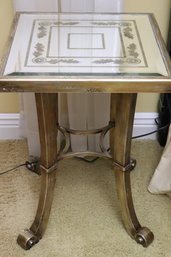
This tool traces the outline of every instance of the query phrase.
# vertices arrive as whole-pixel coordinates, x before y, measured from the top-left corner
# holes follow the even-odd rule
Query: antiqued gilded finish
[[[36,94],[37,111],[38,115],[39,129],[40,136],[41,154],[40,162],[41,184],[40,195],[38,207],[34,222],[29,229],[25,230],[24,233],[19,235],[17,241],[18,243],[23,249],[28,250],[41,239],[45,231],[49,217],[53,198],[53,194],[55,183],[56,172],[57,150],[57,132],[56,123],[58,119],[58,101],[57,94]]]
[[[114,163],[114,167],[116,178],[116,184],[118,192],[118,196],[120,200],[121,207],[123,220],[125,227],[130,236],[145,247],[146,247],[152,242],[154,237],[152,232],[147,228],[141,227],[136,215],[134,208],[131,189],[130,178],[130,172],[132,169],[132,163],[130,157],[132,132],[136,101],[136,94],[111,94],[111,121],[115,121],[115,128],[111,128],[110,138],[111,154],[113,158]],[[119,163],[121,165],[116,167],[115,162]],[[127,169],[124,168],[127,167]]]
[[[120,77],[114,80],[110,77],[107,79],[103,77],[101,79],[92,77],[82,78],[80,77],[76,78],[72,76],[68,78],[52,77],[45,76],[41,78],[33,77],[26,77],[20,78],[14,78],[10,77],[0,78],[0,92],[21,92],[54,93],[97,93],[103,93],[139,93],[143,92],[152,93],[171,93],[171,76],[164,78],[165,77],[135,78],[137,77],[127,78],[126,76]]]
[[[104,145],[104,138],[106,134],[110,129],[114,127],[114,122],[108,122],[110,123],[106,126],[102,128],[91,130],[78,130],[68,129],[63,127],[58,124],[58,129],[63,135],[65,139],[65,146],[59,150],[59,151],[57,159],[58,161],[63,159],[66,158],[77,157],[75,156],[82,157],[91,156],[98,157],[107,158],[111,159],[112,158],[108,151],[107,150]],[[100,134],[99,147],[101,150],[101,152],[82,151],[83,152],[73,152],[69,149],[71,149],[71,145],[70,136],[71,134],[76,135],[91,135]]]
[[[121,205],[122,216],[124,225],[129,235],[138,243],[146,248],[153,240],[153,233],[147,228],[141,226],[135,213],[132,196],[130,178],[130,171],[136,166],[136,161],[131,159],[130,154],[133,123],[137,93],[142,92],[171,93],[171,68],[170,59],[154,16],[150,14],[95,14],[91,13],[83,14],[77,13],[73,14],[39,13],[20,13],[16,15],[4,58],[0,61],[0,92],[35,92],[40,135],[41,151],[40,165],[41,183],[40,196],[36,216],[31,227],[18,236],[17,242],[23,248],[27,250],[39,242],[45,232],[49,217],[52,203],[55,184],[55,178],[58,161],[63,159],[77,156],[81,157],[90,156],[108,158],[112,163],[116,176],[116,182],[119,200]],[[111,93],[111,112],[109,124],[103,128],[86,131],[77,131],[58,125],[58,93],[71,93]],[[102,152],[70,152],[70,134],[79,135],[100,134],[99,145]],[[64,136],[67,143],[57,152],[57,133],[58,129]],[[104,147],[103,140],[105,135],[110,129],[110,151]]]

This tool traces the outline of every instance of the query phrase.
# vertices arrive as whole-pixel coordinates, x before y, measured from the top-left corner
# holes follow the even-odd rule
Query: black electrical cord
[[[156,133],[169,127],[170,123],[158,129],[145,134],[140,135],[132,137],[132,139],[135,139],[143,137]]]
[[[21,163],[23,164],[20,164],[14,167],[0,173],[0,176],[6,174],[19,168],[19,167],[26,166],[26,163]]]
[[[23,166],[24,166],[28,167],[26,168],[33,171],[32,168],[37,162],[38,164],[38,160],[33,160],[35,161],[27,161],[24,163],[18,165],[14,167],[0,173],[0,176],[6,174],[15,170]]]

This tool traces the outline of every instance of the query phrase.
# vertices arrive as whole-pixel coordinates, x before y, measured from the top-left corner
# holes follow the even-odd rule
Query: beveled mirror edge
[[[16,12],[14,16],[13,21],[11,25],[11,26],[8,38],[6,42],[6,44],[4,48],[4,53],[1,59],[0,60],[0,76],[3,76],[5,68],[7,62],[8,56],[10,52],[12,44],[14,38],[18,23],[19,18],[21,13],[20,12]]]
[[[153,28],[153,33],[155,37],[157,43],[162,57],[167,71],[168,72],[168,76],[171,76],[171,62],[170,57],[167,50],[166,43],[165,43],[163,38],[159,27],[154,14],[148,14],[149,19],[151,24],[152,30]]]

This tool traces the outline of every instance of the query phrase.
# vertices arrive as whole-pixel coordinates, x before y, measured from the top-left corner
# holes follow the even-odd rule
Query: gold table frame
[[[93,93],[102,92],[111,93],[111,105],[110,124],[108,128],[110,127],[110,139],[111,157],[116,176],[116,184],[119,198],[121,205],[123,221],[125,227],[129,235],[137,242],[146,247],[152,242],[154,237],[152,232],[147,228],[141,226],[137,218],[134,208],[132,197],[130,179],[130,171],[134,168],[135,164],[130,157],[132,132],[137,93],[142,92],[149,92],[166,93],[171,92],[171,70],[170,59],[168,55],[156,21],[153,15],[149,14],[149,18],[168,73],[168,76],[137,76],[131,77],[126,75],[117,77],[98,75],[98,78],[94,76],[58,76],[3,76],[3,72],[17,24],[19,15],[16,15],[9,44],[7,48],[7,53],[1,65],[0,82],[0,92],[35,92],[39,127],[41,150],[40,164],[41,182],[41,187],[38,207],[34,222],[29,229],[25,230],[23,234],[18,237],[17,241],[20,246],[25,249],[29,249],[41,239],[46,229],[50,213],[56,176],[57,162],[64,157],[59,157],[57,150],[57,130],[63,130],[57,125],[58,119],[58,93]]]

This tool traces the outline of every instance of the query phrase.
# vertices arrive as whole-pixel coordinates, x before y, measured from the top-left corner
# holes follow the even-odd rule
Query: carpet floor
[[[162,153],[162,148],[154,141],[142,140],[133,142],[132,153],[132,157],[137,160],[137,165],[131,174],[133,196],[136,212],[141,224],[150,228],[153,232],[155,236],[155,240],[148,248],[144,248],[129,237],[124,228],[121,221],[119,205],[115,188],[115,181],[114,172],[111,167],[111,162],[103,159],[99,159],[94,163],[89,164],[77,159],[64,160],[59,163],[53,204],[49,222],[46,232],[42,240],[29,251],[25,251],[18,246],[16,242],[17,235],[22,232],[24,228],[29,228],[33,220],[36,211],[39,194],[40,182],[40,177],[23,167],[0,177],[0,257],[23,257],[27,256],[32,257],[139,257],[171,257],[171,202],[169,197],[162,195],[152,195],[147,190],[148,184]],[[0,170],[1,172],[28,160],[27,142],[24,140],[15,140],[13,141],[0,141]]]

